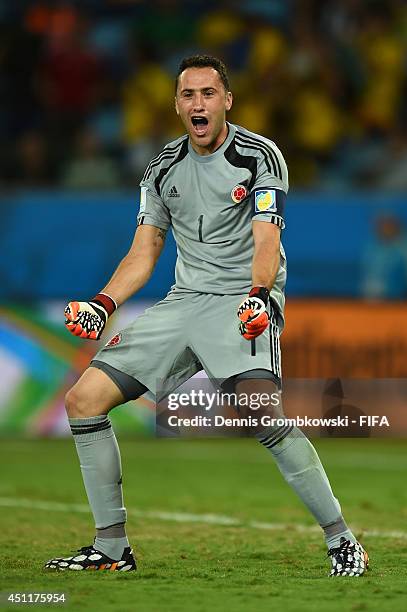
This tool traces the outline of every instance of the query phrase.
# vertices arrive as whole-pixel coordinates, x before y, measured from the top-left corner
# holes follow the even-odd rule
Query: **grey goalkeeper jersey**
[[[152,225],[166,230],[171,226],[177,247],[176,282],[171,291],[193,292],[216,294],[244,294],[252,288],[251,268],[254,245],[252,230],[252,221],[273,223],[284,229],[284,202],[288,187],[288,176],[286,164],[280,151],[273,142],[241,127],[228,123],[229,133],[224,143],[212,154],[203,157],[194,152],[187,135],[170,143],[150,162],[140,183],[141,193],[138,223]],[[284,290],[286,278],[286,262],[284,250],[281,245],[279,270],[271,294],[282,315],[284,306]]]

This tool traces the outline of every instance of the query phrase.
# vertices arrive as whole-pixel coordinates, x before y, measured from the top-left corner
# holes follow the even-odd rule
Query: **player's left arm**
[[[268,308],[273,312],[275,305],[270,297],[270,293],[276,280],[280,264],[280,238],[281,230],[285,228],[284,217],[285,200],[288,189],[288,173],[284,158],[279,150],[273,143],[265,141],[262,158],[258,162],[258,173],[255,184],[251,193],[252,217],[252,229],[254,246],[252,260],[252,288],[248,296],[238,307],[239,331],[245,339],[252,340],[264,332],[268,327],[270,318]]]
[[[254,243],[254,250],[252,262],[252,287],[266,287],[270,292],[274,284],[280,264],[280,240],[281,228],[274,224],[257,221],[254,219],[252,223],[252,228]]]
[[[269,294],[274,284],[280,264],[280,236],[281,230],[279,226],[272,223],[253,220],[252,227],[254,242],[254,249],[252,261],[252,288],[248,296],[240,305],[238,311],[240,333],[246,340],[252,340],[264,332],[268,327],[270,318],[267,309],[269,302]],[[271,302],[269,308],[273,308]]]

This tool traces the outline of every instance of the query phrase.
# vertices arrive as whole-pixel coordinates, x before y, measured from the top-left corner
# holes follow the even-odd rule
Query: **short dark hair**
[[[181,62],[176,76],[175,87],[175,91],[177,91],[179,76],[185,69],[194,67],[199,68],[212,67],[217,71],[226,91],[230,91],[230,86],[226,67],[223,61],[215,57],[207,55],[194,55],[184,58]]]

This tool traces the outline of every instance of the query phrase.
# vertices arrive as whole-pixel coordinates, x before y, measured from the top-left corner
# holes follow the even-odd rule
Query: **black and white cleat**
[[[63,571],[66,570],[73,570],[77,571],[86,570],[128,571],[133,571],[137,569],[136,562],[131,549],[128,546],[124,551],[120,560],[113,560],[94,548],[92,545],[80,548],[75,555],[62,558],[56,558],[50,559],[43,568]]]
[[[359,542],[354,543],[342,537],[338,548],[331,548],[328,552],[328,556],[331,557],[332,567],[329,577],[338,576],[351,576],[358,577],[364,574],[369,567],[369,558],[367,553]]]

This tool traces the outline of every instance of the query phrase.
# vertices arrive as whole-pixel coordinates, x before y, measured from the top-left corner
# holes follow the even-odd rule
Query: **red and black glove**
[[[104,330],[108,317],[118,308],[116,303],[109,295],[102,293],[98,293],[90,302],[81,302],[75,301],[69,302],[65,309],[65,324],[67,328],[73,335],[89,339],[98,340]]]
[[[265,287],[253,287],[247,298],[245,298],[238,308],[237,315],[240,321],[239,326],[239,332],[246,340],[251,340],[262,334],[268,327],[270,318],[267,310],[267,306],[269,302],[269,290]]]

